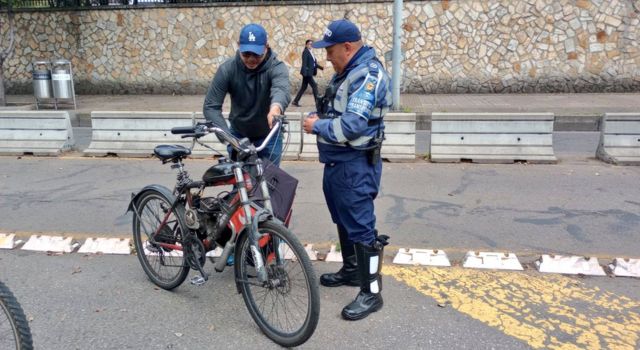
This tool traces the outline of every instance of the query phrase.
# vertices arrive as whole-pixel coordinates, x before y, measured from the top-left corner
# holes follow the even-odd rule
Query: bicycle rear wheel
[[[174,200],[155,190],[147,190],[138,197],[135,206],[139,217],[134,212],[133,228],[134,243],[139,260],[145,272],[151,281],[163,289],[170,290],[182,284],[188,275],[189,269],[184,257],[183,251],[169,248],[166,245],[180,246],[182,241],[183,233],[186,229],[183,223],[184,207],[180,205],[175,206],[171,211],[171,204]]]
[[[319,319],[320,301],[317,281],[308,255],[296,237],[282,225],[267,220],[259,225],[260,239],[258,243],[268,276],[268,281],[262,284],[258,281],[248,233],[242,235],[236,247],[235,256],[235,273],[244,300],[249,312],[262,331],[271,339],[281,346],[290,347],[302,344],[308,340],[314,332]]]
[[[0,282],[0,348],[5,349],[13,349],[15,344],[15,349],[22,350],[28,350],[33,349],[32,337],[28,322],[20,305],[6,285]]]

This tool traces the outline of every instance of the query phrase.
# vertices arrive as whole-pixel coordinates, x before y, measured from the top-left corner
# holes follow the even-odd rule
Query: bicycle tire
[[[5,329],[5,322],[11,329],[10,333],[0,332],[3,336],[11,334],[15,343],[17,350],[29,350],[33,349],[33,344],[32,337],[29,325],[22,308],[11,291],[9,289],[4,283],[0,282],[0,309],[6,317],[6,320],[0,316],[0,329]],[[4,343],[5,339],[0,339],[0,342]]]
[[[153,209],[149,208],[152,200],[158,201],[158,208],[166,214],[174,201],[174,198],[169,198],[164,194],[156,190],[150,189],[139,195],[135,204],[136,209],[140,217],[134,213],[133,226],[133,232],[134,244],[138,258],[148,278],[156,285],[166,290],[172,290],[184,282],[189,272],[189,267],[185,260],[183,252],[175,250],[171,251],[153,245],[147,241],[142,241],[149,236],[147,230],[155,233],[163,220],[152,213]],[[165,225],[168,229],[164,233],[163,239],[171,241],[166,243],[178,243],[182,237],[182,232],[186,232],[186,226],[184,222],[184,206],[176,205],[172,211],[172,215]],[[159,270],[163,267],[174,267],[174,272],[165,277]],[[149,229],[144,223],[145,217],[159,224]],[[157,257],[158,263],[151,262],[149,257]],[[148,220],[146,224],[152,224]],[[170,264],[165,263],[168,259]]]
[[[234,270],[236,277],[239,281],[240,291],[250,314],[261,330],[266,336],[281,346],[290,347],[301,345],[311,337],[315,330],[319,319],[320,303],[318,284],[310,259],[299,240],[283,225],[270,221],[259,224],[259,233],[268,235],[273,242],[273,236],[278,236],[278,241],[283,241],[290,249],[295,258],[290,258],[288,264],[293,269],[293,263],[299,263],[304,277],[304,283],[307,288],[307,299],[304,320],[298,328],[291,331],[284,331],[270,322],[268,317],[261,311],[251,287],[256,285],[245,282],[249,279],[255,280],[255,273],[252,277],[250,272],[255,272],[255,268],[252,263],[253,259],[250,248],[249,233],[242,234],[236,246]],[[269,248],[260,248],[266,265],[273,270],[277,269],[277,264],[270,264],[268,259],[263,256],[268,255]],[[290,288],[294,285],[288,271],[286,278],[277,278],[281,280],[287,279]],[[276,294],[271,313],[277,303],[278,294]],[[286,304],[282,302],[285,315],[287,311]],[[285,294],[281,291],[275,290],[281,295]],[[277,271],[283,272],[285,267]],[[275,251],[272,246],[271,250]]]

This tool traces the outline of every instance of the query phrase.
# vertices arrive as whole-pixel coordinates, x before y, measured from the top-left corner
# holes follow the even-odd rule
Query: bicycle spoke
[[[282,310],[285,316],[285,321],[287,328],[287,329],[291,330],[293,327],[292,328],[290,321],[289,323],[289,318],[287,317],[288,311],[287,313],[287,308],[286,304],[284,300],[281,301],[283,310]],[[284,299],[284,298],[285,297],[281,298]]]

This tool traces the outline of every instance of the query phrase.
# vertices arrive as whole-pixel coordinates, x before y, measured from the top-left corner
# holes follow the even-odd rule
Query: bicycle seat
[[[163,160],[167,160],[175,158],[182,158],[191,154],[191,150],[183,146],[177,145],[159,145],[154,148],[154,154],[159,158]]]

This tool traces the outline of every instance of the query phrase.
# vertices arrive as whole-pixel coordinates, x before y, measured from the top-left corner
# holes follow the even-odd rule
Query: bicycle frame
[[[235,150],[248,154],[247,161],[237,161],[232,164],[234,178],[228,181],[207,184],[203,181],[192,181],[185,169],[181,158],[174,159],[172,168],[178,169],[177,181],[172,194],[175,199],[156,230],[148,237],[151,244],[164,248],[184,252],[184,245],[156,241],[157,237],[166,225],[176,206],[182,204],[188,209],[194,207],[192,190],[197,189],[196,196],[201,197],[205,188],[223,185],[233,185],[237,193],[225,203],[231,208],[227,226],[231,231],[232,235],[225,245],[221,256],[215,265],[216,272],[222,272],[225,268],[227,259],[241,234],[247,229],[250,241],[252,254],[259,282],[264,283],[268,278],[263,259],[259,249],[265,246],[268,241],[261,241],[261,236],[258,230],[258,224],[263,221],[273,219],[271,200],[267,183],[264,177],[264,170],[263,161],[257,157],[257,152],[263,150],[282,125],[282,120],[276,119],[274,127],[259,147],[248,146],[219,128],[213,127],[198,130],[182,137],[194,137],[194,142],[192,146],[197,142],[207,148],[212,149],[196,139],[212,132],[222,136]],[[256,168],[256,184],[261,188],[264,204],[263,208],[254,203],[249,196],[249,191],[254,190],[251,177],[245,168],[251,166]],[[138,218],[145,231],[148,232],[135,205],[135,196],[132,196],[130,207]],[[206,249],[210,248],[211,243],[206,238],[201,241]],[[199,265],[198,269],[205,281],[209,278]],[[283,260],[277,253],[275,257],[277,264],[281,264]],[[194,233],[184,231],[183,235]]]

